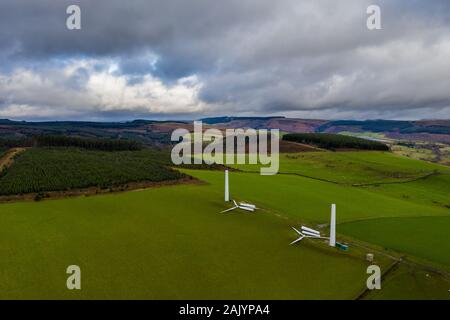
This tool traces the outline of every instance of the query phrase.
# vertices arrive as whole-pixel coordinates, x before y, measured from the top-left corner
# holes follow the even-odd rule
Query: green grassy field
[[[326,198],[338,205],[339,231],[362,240],[406,253],[450,267],[450,242],[447,238],[449,227],[448,223],[450,215],[450,196],[449,192],[450,178],[448,167],[405,158],[386,153],[372,152],[346,152],[344,153],[314,153],[294,155],[282,155],[280,171],[289,174],[270,177],[268,179],[284,179],[283,188],[277,188],[261,191],[261,200],[264,205],[270,205],[285,213],[317,223],[326,223],[328,218],[328,208],[323,206]],[[337,185],[290,174],[302,172],[313,178],[339,177],[339,174],[345,174],[341,181],[363,182],[376,181],[393,182],[393,178],[386,179],[385,172],[397,173],[401,183],[404,177],[422,176],[426,172],[431,173],[436,171],[440,173],[423,179],[405,183],[376,184],[362,187],[354,187],[347,185]],[[238,181],[237,186],[239,195],[245,195],[246,188],[242,188],[243,181]],[[236,167],[246,170],[252,170],[249,165],[237,165]],[[261,185],[261,183],[245,178],[251,185]],[[410,217],[424,217],[415,220]],[[298,199],[294,203],[288,199]],[[238,175],[234,174],[235,179],[239,179]],[[398,218],[396,219],[379,219],[381,218]],[[326,165],[332,163],[331,168]],[[272,199],[269,195],[276,195]]]
[[[388,152],[313,152],[293,154],[280,154],[280,173],[292,173],[327,180],[338,183],[347,184],[382,183],[406,181],[420,177],[438,170],[439,171],[450,173],[450,168],[445,166],[410,159],[392,154]],[[257,165],[233,165],[231,166],[243,170],[254,171],[259,170]]]
[[[291,227],[303,223],[311,227],[329,223],[330,203],[337,203],[338,239],[352,242],[352,237],[387,248],[436,264],[449,265],[449,241],[446,232],[449,228],[448,189],[448,175],[440,174],[413,182],[364,187],[353,187],[348,182],[389,180],[405,178],[390,177],[386,172],[415,176],[437,170],[445,172],[445,167],[378,152],[320,153],[292,159],[282,154],[282,171],[288,168],[294,172],[308,172],[313,178],[287,174],[264,176],[250,172],[230,172],[230,192],[233,199],[255,203],[261,209],[252,214],[238,211],[226,214],[218,213],[230,205],[223,202],[223,171],[181,169],[181,171],[204,181],[205,185],[181,185],[114,194],[35,202],[0,204],[0,265],[0,298],[68,298],[233,299],[354,299],[365,289],[367,262],[363,259],[367,250],[350,244],[350,252],[344,252],[328,247],[325,243],[308,241],[296,246],[288,246],[296,237]],[[422,281],[421,270],[405,271],[403,266],[386,277],[386,289],[365,297],[371,299],[412,297],[445,299],[446,282],[437,276],[431,281]],[[65,288],[66,266],[78,264],[82,271],[82,291],[70,291]],[[393,261],[376,253],[377,264],[384,270]],[[346,176],[344,185],[322,181],[314,177],[330,177],[338,181],[341,176]],[[417,278],[413,294],[408,283]],[[258,170],[244,165],[243,170]]]
[[[403,199],[409,202],[428,205],[436,206],[449,209],[450,205],[449,187],[450,185],[450,174],[441,174],[435,175],[420,180],[407,183],[378,185],[363,187],[369,191],[379,193],[392,198]]]
[[[415,256],[439,263],[446,266],[450,271],[450,243],[449,239],[450,221],[450,215],[442,217],[426,217],[404,218],[387,218],[353,222],[339,225],[339,230],[344,233],[359,239],[363,239],[368,242],[373,243]]]
[[[45,201],[36,203],[1,204],[0,225],[0,256],[0,298],[85,298],[222,299],[264,299],[268,298],[305,299],[351,299],[364,288],[366,263],[356,256],[339,252],[322,244],[305,243],[302,247],[288,246],[296,236],[290,228],[292,222],[267,212],[255,214],[218,214],[225,208],[219,188],[207,186],[182,185],[109,195]],[[82,272],[82,291],[70,291],[65,288],[66,267],[72,264],[80,265]]]
[[[230,194],[240,200],[254,201],[257,205],[278,211],[280,215],[314,223],[325,223],[329,221],[330,203],[336,203],[338,207],[339,222],[342,222],[383,217],[439,216],[447,216],[449,212],[448,208],[411,202],[407,199],[393,197],[367,189],[335,184],[297,176],[286,175],[262,176],[257,173],[247,173],[233,172],[230,176]],[[211,171],[182,170],[185,172],[198,178],[209,182],[220,191],[223,184],[223,173]]]
[[[381,290],[374,290],[369,293],[363,298],[369,300],[422,300],[426,299],[433,300],[450,300],[450,282],[431,272],[423,270],[418,270],[402,264],[400,267],[392,272],[383,280]]]

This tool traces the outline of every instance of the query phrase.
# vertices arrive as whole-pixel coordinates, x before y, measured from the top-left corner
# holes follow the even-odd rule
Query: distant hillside
[[[223,117],[208,118],[200,119],[205,123],[227,128],[233,128],[244,127],[259,129],[263,128],[272,129],[278,129],[288,132],[328,132],[332,133],[344,131],[363,132],[363,131],[378,132],[390,132],[404,134],[415,134],[419,133],[440,134],[450,135],[450,120],[432,120],[410,121],[384,120],[367,120],[363,121],[351,120],[340,120],[332,121],[312,119],[304,119],[280,117],[233,117],[225,116]]]
[[[279,117],[242,117],[225,116],[201,119],[204,123],[204,128],[213,127],[222,129],[233,128],[278,129],[283,132],[294,133],[339,133],[346,132],[361,133],[368,132],[381,133],[386,137],[401,140],[436,142],[450,144],[450,120],[430,120],[412,121],[378,120],[357,121],[353,120],[341,120],[331,121],[316,119],[306,119]],[[162,146],[171,144],[170,135],[177,128],[193,129],[193,121],[171,121],[137,120],[125,122],[99,122],[77,121],[57,121],[37,122],[15,121],[0,118],[0,138],[7,139],[21,139],[44,135],[61,135],[95,139],[99,138],[110,139],[133,140],[148,146]]]
[[[204,118],[200,120],[204,123],[210,124],[229,123],[229,122],[238,120],[241,121],[264,121],[272,119],[285,119],[285,117],[241,117],[225,116],[221,116],[223,117],[218,117]]]
[[[353,120],[339,120],[337,121],[330,121],[316,128],[316,132],[338,133],[345,132],[361,133],[370,132],[378,133],[382,134],[386,137],[398,140],[411,141],[423,141],[431,143],[441,143],[450,144],[450,120],[432,120],[410,121],[380,120],[355,121]]]
[[[205,123],[217,126],[223,128],[243,128],[266,129],[278,129],[287,132],[314,132],[316,128],[326,123],[326,120],[302,119],[279,117],[219,117],[215,118],[200,119]]]
[[[100,122],[66,121],[33,122],[19,121],[14,121],[3,119],[0,122],[0,138],[7,139],[24,139],[39,136],[45,136],[49,135],[54,136],[61,135],[75,137],[95,139],[112,139],[131,140],[136,141],[145,145],[158,146],[166,145],[170,143],[170,134],[175,128],[184,127],[189,127],[189,123],[183,122],[163,121],[137,120],[126,122]]]
[[[406,121],[384,120],[368,120],[364,121],[344,120],[340,120],[336,121],[330,121],[316,128],[316,132],[329,132],[352,131],[390,132],[405,134],[423,133],[438,134],[445,134],[450,135],[450,120],[432,121]]]

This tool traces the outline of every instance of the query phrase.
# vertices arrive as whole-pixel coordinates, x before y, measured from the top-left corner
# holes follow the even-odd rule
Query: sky
[[[137,119],[195,119],[212,116],[279,116],[330,119],[450,119],[450,0],[243,0],[94,0],[0,0],[0,118],[19,120],[70,120],[115,121]],[[67,7],[74,4],[81,8],[81,30],[70,30],[66,27]],[[378,5],[381,10],[381,30],[369,30],[366,26],[368,5]]]

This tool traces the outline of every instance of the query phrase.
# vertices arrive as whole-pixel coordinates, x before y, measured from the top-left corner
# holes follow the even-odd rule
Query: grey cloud
[[[141,83],[146,75],[157,77],[170,87],[179,79],[195,74],[203,84],[198,97],[208,105],[202,112],[206,114],[276,114],[280,113],[330,117],[394,117],[429,118],[430,110],[436,110],[437,114],[445,113],[450,105],[450,78],[448,74],[450,49],[450,3],[445,0],[380,0],[376,1],[360,0],[337,1],[333,0],[279,0],[236,0],[222,1],[200,0],[138,0],[127,2],[116,0],[77,1],[31,0],[0,1],[0,59],[0,72],[7,74],[19,68],[28,69],[65,85],[49,92],[56,95],[54,102],[41,98],[38,90],[20,99],[10,95],[7,101],[15,103],[58,105],[64,86],[69,90],[82,89],[90,74],[81,68],[67,79],[57,80],[51,68],[67,60],[89,58],[99,60],[98,70],[108,68],[108,60],[118,64],[118,73],[127,76],[127,82],[131,86]],[[80,4],[82,11],[82,31],[68,31],[65,27],[65,9],[70,4]],[[382,9],[383,31],[369,31],[365,27],[366,9],[369,4],[379,4]],[[134,108],[129,115],[156,114]],[[85,107],[85,113],[96,112],[98,105]],[[113,116],[104,111],[105,118]],[[125,116],[126,110],[118,114]]]

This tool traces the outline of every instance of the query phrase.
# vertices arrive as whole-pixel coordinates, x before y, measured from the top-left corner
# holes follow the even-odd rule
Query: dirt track
[[[11,148],[13,149],[9,149],[0,159],[0,171],[5,170],[3,169],[7,168],[12,165],[15,156],[21,152],[25,151],[27,149],[25,148]]]

